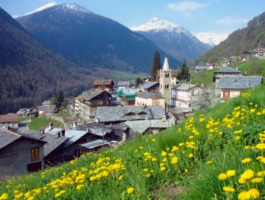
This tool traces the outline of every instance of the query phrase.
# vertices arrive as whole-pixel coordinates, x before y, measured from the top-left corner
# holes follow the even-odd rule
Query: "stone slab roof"
[[[114,84],[113,81],[114,80],[109,79],[107,80],[95,80],[94,82],[94,86],[99,85],[110,85]]]
[[[89,89],[91,90],[88,90],[83,94],[75,98],[76,99],[83,99],[88,101],[91,100],[97,96],[103,93],[106,93],[110,95],[111,96],[107,91],[101,90]]]
[[[179,90],[189,90],[195,87],[201,87],[197,85],[195,85],[184,83],[180,83],[178,84],[173,86],[172,89]]]
[[[92,141],[87,143],[81,144],[80,145],[80,146],[91,149],[102,146],[108,144],[106,145],[110,145],[110,143],[105,140],[106,141],[104,141],[100,139],[98,140]]]
[[[216,88],[221,89],[240,89],[253,88],[261,84],[263,79],[262,76],[223,76],[225,77],[221,77],[216,87]]]
[[[156,120],[149,120],[133,121],[129,121],[125,122],[125,124],[135,131],[139,133],[144,133],[147,129],[151,127],[152,128],[168,128],[176,124],[174,118],[171,118],[164,121],[162,119]]]
[[[139,89],[143,89],[147,90],[153,87],[154,86],[159,85],[159,82],[146,82],[144,83],[137,88]]]
[[[118,81],[117,86],[119,87],[126,86],[124,87],[129,87],[131,85],[130,82],[131,81]]]
[[[115,122],[126,121],[139,120],[143,120],[147,118],[150,119],[162,119],[165,114],[165,112],[162,106],[151,106],[147,107],[135,106],[120,106],[122,107],[116,106],[112,106],[114,107],[98,107],[96,113],[95,119],[97,120],[98,118],[99,122]]]
[[[140,93],[135,97],[138,97],[146,99],[166,99],[161,95],[163,94],[157,93],[150,93],[146,92],[142,92]]]

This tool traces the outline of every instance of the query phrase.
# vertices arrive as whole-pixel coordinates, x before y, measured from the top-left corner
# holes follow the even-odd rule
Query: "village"
[[[49,166],[55,166],[61,163],[69,161],[79,157],[85,153],[94,152],[102,148],[113,148],[142,134],[156,134],[183,121],[186,117],[191,115],[197,109],[205,109],[218,103],[240,95],[246,88],[253,88],[259,85],[263,82],[262,76],[250,76],[245,72],[229,67],[233,61],[227,60],[221,64],[213,64],[205,66],[198,66],[189,69],[195,73],[220,68],[214,72],[212,77],[214,88],[210,89],[198,84],[191,84],[190,80],[182,81],[178,79],[180,70],[172,70],[169,65],[167,56],[166,55],[162,69],[157,71],[156,79],[152,80],[150,77],[144,78],[137,86],[131,81],[120,81],[115,84],[113,80],[94,80],[94,88],[85,91],[80,95],[68,100],[68,105],[61,109],[54,105],[52,105],[52,101],[46,100],[39,107],[28,109],[24,108],[19,110],[16,114],[0,115],[0,135],[1,139],[0,144],[0,162],[1,170],[8,180],[8,176],[25,174],[41,170]],[[43,120],[44,118],[48,120],[46,124],[38,127],[33,130],[30,125],[33,120]],[[251,53],[244,52],[244,54],[241,58],[241,62],[251,59]],[[259,56],[264,57],[264,51],[259,51]]]

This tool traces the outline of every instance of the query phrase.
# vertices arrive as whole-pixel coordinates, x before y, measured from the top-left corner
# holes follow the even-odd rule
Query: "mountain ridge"
[[[131,27],[131,31],[132,30],[148,38],[152,41],[163,50],[167,51],[170,55],[179,60],[185,59],[189,62],[193,61],[193,60],[201,55],[210,49],[209,45],[203,43],[199,40],[191,33],[187,30],[180,26],[169,21],[165,19],[159,19],[155,17],[147,22],[138,26]]]

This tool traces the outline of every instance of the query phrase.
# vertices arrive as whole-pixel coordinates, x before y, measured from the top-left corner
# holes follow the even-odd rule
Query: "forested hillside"
[[[1,43],[0,48],[0,95],[0,114],[10,112],[15,112],[22,107],[31,107],[41,102],[55,93],[62,89],[66,95],[73,95],[74,91],[78,92],[88,87],[92,82],[90,75],[91,71],[80,67],[74,63],[66,59],[62,56],[45,47],[38,41],[31,36],[23,27],[1,8],[0,9],[0,39]]]
[[[240,55],[245,51],[253,49],[259,46],[264,46],[265,44],[265,11],[264,13],[254,18],[250,21],[248,23],[247,27],[242,29],[237,30],[230,34],[228,38],[224,41],[204,54],[204,55],[199,58],[200,61],[205,63],[206,62],[212,58],[217,57],[226,57],[234,55],[236,56]]]

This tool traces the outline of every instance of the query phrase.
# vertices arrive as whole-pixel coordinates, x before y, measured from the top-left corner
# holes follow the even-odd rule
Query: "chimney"
[[[237,76],[237,80],[241,79],[240,78],[238,74]]]
[[[61,131],[59,131],[57,136],[58,136],[59,139],[61,135]]]
[[[113,124],[111,123],[110,122],[109,126],[112,130],[113,128]]]
[[[247,75],[247,71],[245,71],[246,76]]]
[[[247,79],[247,87],[249,87],[250,83],[249,79],[248,81]]]
[[[53,123],[49,123],[49,131],[51,131],[53,127]]]
[[[61,136],[65,136],[65,131],[66,130],[62,129],[61,134]]]
[[[121,117],[124,117],[124,110],[122,108],[121,113]]]
[[[42,129],[42,134],[45,134],[44,129]]]
[[[74,122],[73,125],[74,128],[77,127],[77,122]]]
[[[162,119],[163,122],[166,122],[167,118],[166,120],[166,115],[164,115]]]
[[[237,65],[236,70],[238,70],[238,66]]]
[[[89,128],[87,128],[86,131],[89,132]]]
[[[204,86],[204,84],[202,82],[201,85],[202,89]]]

